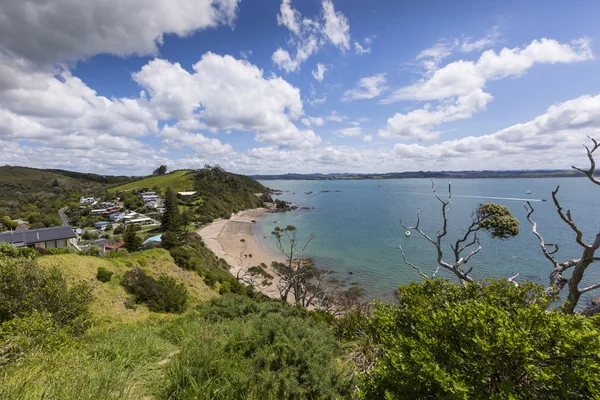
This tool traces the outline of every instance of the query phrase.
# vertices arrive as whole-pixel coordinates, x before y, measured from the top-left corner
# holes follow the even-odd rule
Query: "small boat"
[[[381,185],[378,185],[378,187],[381,187]]]
[[[409,237],[411,234],[411,232],[407,230],[406,232],[405,230],[405,236]]]
[[[531,194],[532,193],[531,190],[527,190],[526,193],[527,194]]]

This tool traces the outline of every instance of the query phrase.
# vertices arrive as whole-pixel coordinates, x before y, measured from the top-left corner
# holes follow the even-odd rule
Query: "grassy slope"
[[[144,188],[152,188],[157,185],[161,190],[165,190],[169,187],[171,187],[177,191],[190,191],[194,190],[194,171],[182,170],[181,171],[177,171],[161,176],[151,176],[132,182],[111,188],[109,191],[114,193],[118,192]]]
[[[39,264],[48,267],[56,266],[65,274],[68,279],[75,281],[84,280],[90,282],[94,289],[95,300],[91,307],[92,312],[98,326],[115,323],[142,321],[152,315],[161,315],[149,312],[146,306],[138,305],[136,310],[127,309],[124,305],[127,294],[119,283],[125,271],[134,266],[138,266],[152,276],[156,277],[163,273],[173,276],[177,280],[184,283],[188,289],[190,305],[192,307],[217,295],[216,291],[208,287],[197,273],[180,269],[174,262],[168,251],[161,249],[152,249],[127,256],[122,258],[104,259],[89,256],[69,255],[43,256],[39,260]],[[96,279],[97,268],[102,266],[115,273],[110,282],[102,283]]]

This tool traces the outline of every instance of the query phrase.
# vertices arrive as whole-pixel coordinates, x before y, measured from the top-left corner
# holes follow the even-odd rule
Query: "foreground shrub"
[[[178,283],[174,278],[163,274],[157,280],[147,275],[142,269],[135,268],[126,272],[123,277],[122,284],[128,292],[132,294],[136,303],[146,303],[150,310],[156,312],[161,312],[180,313],[184,311],[187,305],[188,293],[187,289],[182,283]]]
[[[104,283],[109,282],[113,276],[113,272],[103,267],[98,267],[96,276],[98,280]]]
[[[22,317],[35,311],[48,312],[59,326],[81,324],[80,328],[84,329],[84,322],[88,317],[88,307],[93,299],[91,288],[86,282],[80,282],[68,287],[65,278],[57,267],[47,270],[39,267],[35,261],[22,259],[0,259],[0,323],[18,317]]]
[[[527,283],[517,287],[505,281],[490,281],[483,284],[466,284],[464,288],[442,280],[428,280],[401,287],[398,292],[399,306],[378,304],[367,331],[378,350],[371,368],[365,376],[361,396],[366,399],[395,399],[418,398],[459,399],[509,398],[513,399],[596,398],[600,395],[600,326],[598,318],[588,318],[560,313],[547,309],[548,300],[543,297],[543,287]],[[358,325],[365,327],[363,321],[357,321]]]
[[[17,247],[8,243],[0,242],[0,259],[5,258],[22,258],[33,259],[38,258],[39,254],[35,249],[28,247]]]
[[[291,307],[281,302],[266,298],[262,301],[255,300],[243,295],[231,294],[227,294],[220,297],[213,298],[211,301],[201,304],[198,308],[204,319],[215,322],[217,321],[241,319],[247,317],[264,317],[270,314],[279,314],[288,317],[298,317],[302,318],[308,316],[308,312],[304,309],[299,307]]]
[[[222,325],[222,334],[208,339],[201,336],[185,343],[179,356],[170,363],[167,373],[166,387],[160,398],[169,399],[331,399],[347,399],[352,397],[352,382],[344,378],[343,369],[335,362],[339,352],[338,344],[323,326],[311,320],[270,313],[264,316],[254,315],[242,319],[229,320]]]

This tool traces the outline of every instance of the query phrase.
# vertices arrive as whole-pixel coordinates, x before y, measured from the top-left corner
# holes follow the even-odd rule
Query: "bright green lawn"
[[[156,186],[165,191],[169,186],[170,187],[177,191],[194,191],[194,172],[189,170],[180,170],[182,171],[177,171],[161,176],[151,176],[132,182],[109,189],[109,192],[116,192],[133,190],[134,189],[147,188],[151,189]]]

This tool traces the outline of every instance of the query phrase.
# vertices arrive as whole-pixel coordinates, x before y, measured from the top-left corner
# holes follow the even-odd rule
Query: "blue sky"
[[[0,156],[2,164],[132,175],[147,174],[162,163],[171,169],[200,167],[209,162],[240,173],[325,172],[379,172],[428,170],[567,168],[584,159],[581,144],[600,131],[600,78],[597,54],[599,3],[591,1],[514,1],[492,2],[470,1],[233,0],[134,0],[77,1],[8,0],[0,3]]]

